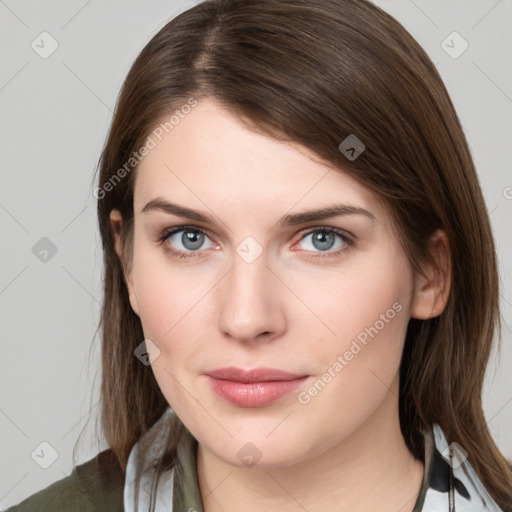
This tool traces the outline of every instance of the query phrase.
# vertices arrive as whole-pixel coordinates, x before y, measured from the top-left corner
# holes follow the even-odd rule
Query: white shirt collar
[[[169,407],[149,431],[159,430],[157,438],[148,451],[148,455],[144,462],[145,471],[142,473],[141,482],[138,499],[138,511],[140,512],[149,510],[151,489],[152,482],[155,470],[154,465],[160,458],[165,448],[165,443],[167,436],[167,428],[160,428],[169,420],[169,416],[174,413]],[[129,456],[126,472],[126,477],[124,489],[124,506],[125,512],[135,512],[135,481],[137,456],[139,449],[139,442],[137,442],[132,449]],[[174,469],[173,469],[162,474],[157,489],[157,497],[155,507],[155,512],[172,512],[173,504],[173,479]]]

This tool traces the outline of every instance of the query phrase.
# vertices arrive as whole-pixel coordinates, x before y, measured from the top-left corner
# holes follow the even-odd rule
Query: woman
[[[512,469],[491,439],[481,407],[482,384],[494,334],[499,326],[497,266],[488,215],[463,131],[438,73],[422,49],[394,19],[365,0],[207,0],[170,21],[143,49],[125,81],[102,157],[96,194],[104,257],[102,421],[109,449],[74,470],[71,475],[9,510],[165,510],[182,511],[325,510],[462,511],[512,510]]]

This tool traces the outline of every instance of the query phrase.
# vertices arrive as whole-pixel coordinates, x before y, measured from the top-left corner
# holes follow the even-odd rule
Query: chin
[[[283,431],[280,435],[273,433],[269,436],[270,429],[265,428],[265,433],[249,428],[245,430],[240,430],[238,436],[233,432],[233,439],[227,435],[220,441],[219,437],[212,437],[208,435],[198,440],[207,450],[213,453],[216,457],[233,466],[262,469],[291,466],[314,455],[315,450],[304,442],[304,435],[298,432]],[[321,447],[316,449],[321,452]]]

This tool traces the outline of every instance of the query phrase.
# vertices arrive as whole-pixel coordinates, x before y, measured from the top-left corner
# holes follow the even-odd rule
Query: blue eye
[[[302,235],[301,242],[307,241],[305,250],[313,253],[318,252],[327,254],[318,254],[312,257],[330,257],[346,250],[349,246],[353,244],[353,240],[348,237],[344,232],[335,228],[327,227],[320,228],[316,228]]]
[[[184,230],[175,233],[169,237],[169,241],[176,237],[177,241],[172,241],[174,246],[178,240],[185,249],[194,251],[195,250],[200,249],[203,244],[205,239],[205,235],[204,233],[188,230]],[[177,237],[180,232],[182,236]]]
[[[203,230],[196,228],[181,227],[168,231],[164,232],[159,241],[163,246],[165,251],[182,258],[193,256],[198,256],[198,254],[193,254],[202,249],[213,248],[217,247],[209,238]],[[210,240],[210,247],[202,247],[206,240]]]

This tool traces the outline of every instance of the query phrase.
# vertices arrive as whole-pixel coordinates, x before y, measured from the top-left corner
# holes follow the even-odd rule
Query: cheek
[[[165,340],[171,338],[176,330],[187,324],[190,314],[194,315],[197,309],[202,307],[202,298],[206,296],[214,283],[209,281],[211,276],[203,271],[197,271],[191,267],[181,266],[175,262],[171,262],[169,258],[160,247],[155,248],[145,241],[135,246],[133,269],[133,277],[135,293],[140,312],[140,316],[146,337],[161,341],[166,345],[159,348],[163,351],[168,344]]]
[[[187,400],[188,381],[191,375],[195,375],[205,367],[206,347],[208,334],[214,335],[212,328],[214,321],[211,292],[218,278],[213,272],[182,266],[169,260],[166,254],[150,247],[141,246],[135,247],[133,267],[134,287],[145,338],[150,340],[159,348],[158,356],[152,363],[151,367],[159,386],[168,402],[179,410],[186,409],[180,402],[188,403],[187,407],[193,407]]]
[[[307,297],[311,308],[322,322],[322,335],[316,337],[316,346],[311,347],[317,362],[314,368],[322,381],[337,382],[328,386],[332,391],[331,399],[338,400],[348,392],[356,401],[378,391],[386,391],[395,378],[399,367],[405,335],[410,316],[411,294],[413,279],[410,265],[400,251],[388,248],[384,253],[367,258],[360,257],[355,263],[332,275],[332,279],[323,280],[323,286]],[[301,290],[307,289],[305,281]]]
[[[332,282],[325,290],[330,300],[317,300],[313,306],[323,313],[325,321],[337,334],[323,337],[321,343],[311,349],[311,360],[316,361],[314,377],[298,396],[298,401],[309,428],[322,432],[326,443],[348,435],[355,430],[398,394],[397,379],[407,325],[409,320],[411,275],[405,266],[367,266],[364,273],[347,273],[344,279]]]
[[[365,338],[377,337],[396,341],[399,346],[403,337],[398,335],[403,332],[408,322],[413,282],[410,267],[402,255],[395,251],[387,251],[386,257],[377,255],[359,259],[338,270],[314,276],[304,274],[295,276],[294,292],[306,302],[312,312],[316,326],[315,331],[321,333],[322,343],[327,343],[341,350],[354,339],[358,339],[364,344]]]
[[[139,260],[134,265],[133,272],[138,305],[145,338],[151,340],[158,348],[158,356],[152,361],[151,368],[159,387],[170,406],[179,413],[181,418],[187,418],[188,411],[194,409],[194,403],[189,400],[185,390],[189,388],[187,376],[193,375],[197,356],[200,352],[199,341],[205,337],[196,335],[197,328],[192,320],[203,311],[204,304],[200,299],[206,291],[205,283],[191,281],[177,269],[171,270],[170,264],[164,265],[150,254],[140,254]]]

